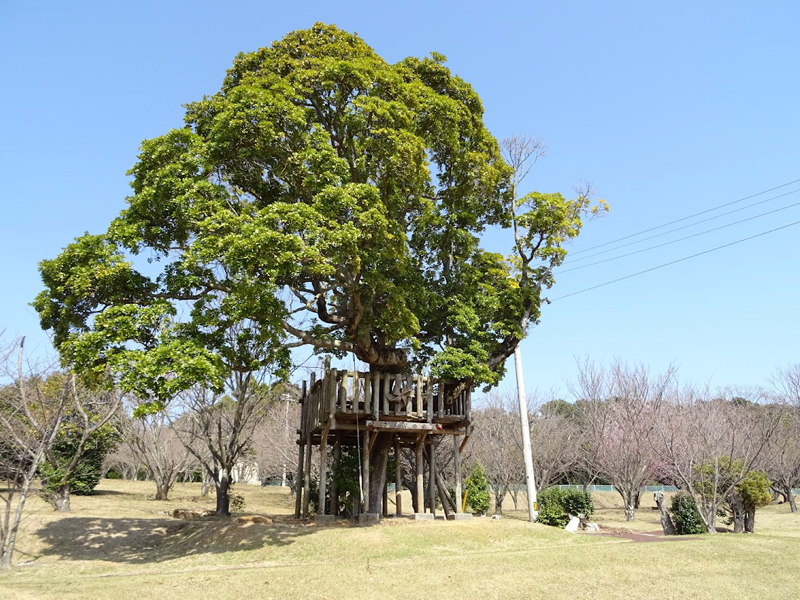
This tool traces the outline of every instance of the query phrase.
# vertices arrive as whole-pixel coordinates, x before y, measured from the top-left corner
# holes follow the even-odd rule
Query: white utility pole
[[[532,453],[528,415],[527,403],[525,393],[521,360],[521,353],[519,343],[517,343],[514,353],[518,399],[520,415],[520,421],[526,476],[529,521],[533,522],[538,518],[536,487],[532,459]]]

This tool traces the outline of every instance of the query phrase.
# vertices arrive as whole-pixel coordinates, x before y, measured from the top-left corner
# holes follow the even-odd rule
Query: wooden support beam
[[[370,444],[365,438],[362,450],[362,500],[362,513],[369,513],[370,505],[369,497],[370,467]]]
[[[319,494],[317,512],[318,515],[326,515],[326,509],[327,475],[327,441],[329,430],[330,422],[323,432],[320,444],[319,489]]]
[[[428,488],[430,507],[430,511],[435,517],[436,509],[436,503],[435,499],[436,495],[436,477],[435,460],[434,456],[435,454],[433,441],[431,437],[428,445],[429,449],[428,455],[429,459],[429,483]]]
[[[443,426],[440,424],[422,423],[418,422],[392,421],[367,420],[366,425],[367,429],[371,431],[415,431],[436,432],[443,431]]]
[[[339,488],[337,479],[334,477],[331,483],[331,514],[337,516],[339,512]],[[341,440],[337,434],[334,445],[333,460],[333,470],[334,474],[338,468],[341,457]]]
[[[304,442],[300,442],[299,445],[298,456],[297,475],[295,481],[295,518],[299,519],[301,515],[302,503],[302,499],[304,488],[304,479],[303,470],[305,447]]]
[[[388,479],[384,483],[382,497],[382,508],[381,513],[384,518],[388,517]],[[388,452],[387,455],[388,457]]]
[[[437,470],[435,478],[436,489],[438,490],[446,518],[448,518],[453,508],[453,502],[446,488],[445,481],[441,474]]]
[[[306,450],[305,455],[305,464],[304,468],[305,474],[303,492],[303,517],[305,518],[309,517],[310,496],[310,479],[312,455],[311,436],[310,429],[307,433],[305,446]]]
[[[396,467],[395,472],[395,497],[396,513],[397,517],[402,516],[402,473],[401,466],[400,445],[399,438],[395,438],[394,443],[394,447],[395,463]]]
[[[424,487],[423,464],[423,446],[426,434],[422,433],[418,438],[415,447],[416,487],[415,494],[416,498],[417,510],[420,513],[424,513]]]
[[[454,468],[455,474],[455,512],[460,514],[462,505],[461,459],[460,436],[456,435],[453,439]]]
[[[378,432],[376,431],[369,436],[368,447],[368,452],[372,453],[371,452],[373,447],[376,441],[378,436]]]
[[[458,449],[459,454],[463,453],[464,448],[468,441],[470,437],[470,434],[466,434]]]

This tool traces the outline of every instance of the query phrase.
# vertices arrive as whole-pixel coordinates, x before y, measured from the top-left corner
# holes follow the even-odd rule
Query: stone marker
[[[580,518],[573,516],[568,523],[565,528],[566,531],[572,533],[577,533],[580,526]]]

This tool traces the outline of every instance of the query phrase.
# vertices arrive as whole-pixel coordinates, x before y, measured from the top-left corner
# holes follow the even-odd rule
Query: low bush
[[[705,526],[697,508],[695,500],[691,494],[681,491],[674,496],[671,503],[671,508],[672,518],[676,529],[676,533],[680,535],[701,534],[706,532]]]
[[[467,505],[470,506],[475,514],[480,515],[486,514],[490,505],[490,498],[488,484],[481,464],[478,463],[467,480],[466,483]]]
[[[584,514],[588,520],[594,512],[593,500],[589,493],[581,490],[551,487],[545,490],[538,495],[539,512],[538,521],[544,524],[564,528],[569,521],[569,515]]]

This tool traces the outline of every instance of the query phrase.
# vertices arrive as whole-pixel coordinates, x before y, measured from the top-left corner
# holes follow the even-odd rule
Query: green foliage
[[[583,513],[588,520],[594,512],[593,500],[590,493],[576,489],[562,489],[555,487],[551,487],[537,494],[537,500],[539,507],[538,521],[547,525],[565,527],[569,520],[569,515],[576,516]]]
[[[339,496],[339,514],[345,514],[354,515],[358,513],[358,507],[360,500],[359,475],[359,460],[357,447],[343,447],[341,451],[340,459],[338,464],[333,464],[333,460],[329,459],[328,481],[326,489],[326,506],[331,507],[331,492],[334,481],[338,486]],[[317,478],[312,478],[309,483],[310,495],[309,499],[311,513],[316,513],[319,505],[319,484]],[[393,464],[389,464],[387,468],[387,475],[393,471]]]
[[[750,471],[746,477],[734,488],[742,499],[745,509],[755,510],[756,508],[766,506],[770,504],[772,500],[772,495],[770,489],[772,483],[765,472],[761,471]]]
[[[115,449],[120,440],[119,432],[110,422],[98,428],[89,436],[73,474],[69,475],[70,466],[79,450],[79,445],[83,430],[81,419],[76,412],[65,415],[47,459],[38,467],[42,482],[42,494],[47,499],[51,493],[57,493],[61,488],[66,476],[70,494],[89,495],[101,479],[103,461],[106,455]],[[100,419],[97,415],[90,415],[90,420]]]
[[[696,501],[692,495],[682,491],[678,491],[672,499],[671,506],[671,512],[677,535],[685,535],[706,533],[706,529],[696,505]]]
[[[570,519],[566,512],[559,506],[555,504],[549,504],[547,505],[541,505],[538,514],[537,521],[546,525],[561,528],[565,528]]]
[[[478,462],[466,482],[467,504],[472,509],[475,514],[482,515],[486,513],[490,506],[490,501],[489,486],[482,465]]]
[[[243,495],[229,491],[229,508],[231,512],[242,512],[245,507],[245,499]]]
[[[374,367],[397,370],[427,364],[435,375],[495,384],[526,325],[539,320],[540,290],[553,284],[551,269],[564,261],[564,243],[578,235],[589,198],[534,192],[520,199],[511,197],[511,172],[483,121],[483,105],[472,87],[448,69],[441,54],[389,64],[358,37],[332,26],[317,24],[256,51],[238,55],[217,92],[187,106],[184,126],[142,143],[137,162],[131,170],[133,195],[105,233],[79,237],[55,258],[39,264],[45,289],[33,301],[43,327],[51,332],[63,361],[97,384],[110,372],[122,389],[155,400],[142,410],[156,410],[182,390],[199,385],[221,392],[229,373],[269,368],[285,374],[292,359],[285,344],[288,340],[340,355],[348,351]],[[514,257],[508,258],[480,247],[486,227],[510,228],[515,214],[520,237]]]

